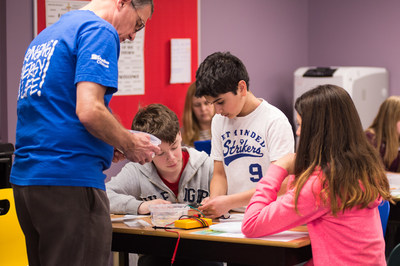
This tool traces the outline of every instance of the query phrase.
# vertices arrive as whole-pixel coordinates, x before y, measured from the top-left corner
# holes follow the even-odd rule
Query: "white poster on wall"
[[[171,84],[178,83],[191,83],[191,38],[183,38],[181,39],[171,39],[171,73],[170,82]]]
[[[137,31],[134,41],[124,41],[121,45],[121,50],[119,59],[118,64],[118,91],[115,95],[144,95],[145,91],[144,90],[144,36],[145,32],[144,29],[138,32]]]
[[[46,27],[47,27],[53,24],[64,14],[72,10],[76,10],[79,9],[88,4],[89,1],[77,1],[53,0],[46,0]]]
[[[144,29],[136,33],[135,41],[126,41],[120,44],[120,55],[118,63],[119,72],[118,81],[118,91],[114,95],[144,95],[144,34],[145,30]],[[64,14],[70,11],[79,9],[86,5],[90,1],[58,0],[46,0],[45,4],[46,10],[46,27],[53,24]]]

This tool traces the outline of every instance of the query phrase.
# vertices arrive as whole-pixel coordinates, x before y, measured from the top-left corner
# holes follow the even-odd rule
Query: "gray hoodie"
[[[141,203],[146,200],[163,199],[175,203],[184,203],[193,204],[200,203],[204,198],[209,196],[209,185],[212,177],[213,169],[213,162],[205,152],[200,152],[192,148],[182,147],[182,150],[186,150],[189,154],[189,159],[180,179],[178,197],[165,185],[159,176],[153,163],[149,163],[142,165],[137,163],[129,162],[125,165],[121,171],[106,184],[106,190],[110,203],[110,212],[116,214],[136,214]]]

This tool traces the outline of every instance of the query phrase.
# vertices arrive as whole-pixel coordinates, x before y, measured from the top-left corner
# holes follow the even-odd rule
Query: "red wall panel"
[[[145,66],[145,95],[118,96],[114,96],[110,102],[110,106],[114,113],[119,117],[121,122],[126,128],[130,128],[132,120],[137,111],[139,106],[144,106],[153,103],[161,103],[166,105],[178,115],[181,120],[186,92],[189,84],[169,84],[170,74],[170,42],[171,38],[191,38],[191,65],[192,81],[195,81],[195,74],[198,64],[198,49],[197,0],[154,0],[154,12],[152,18],[148,20],[145,29],[145,50],[144,54]],[[37,0],[37,24],[39,33],[45,26],[45,0]]]
[[[161,103],[166,105],[178,115],[181,120],[186,92],[189,84],[169,84],[170,74],[170,38],[191,38],[191,50],[192,80],[195,81],[195,74],[198,64],[197,2],[197,0],[154,0],[154,13],[151,19],[146,23],[145,42],[145,95],[123,96],[114,96],[111,101],[110,106],[113,111],[120,117],[122,123],[125,127],[130,128],[132,120],[138,109],[138,105],[143,106],[153,103]]]

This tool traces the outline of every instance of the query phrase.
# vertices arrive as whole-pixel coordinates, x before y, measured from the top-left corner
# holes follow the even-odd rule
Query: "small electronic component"
[[[204,218],[192,217],[190,218],[183,218],[175,221],[174,224],[175,227],[185,229],[189,229],[207,227],[211,225],[212,225],[212,219],[208,218]]]

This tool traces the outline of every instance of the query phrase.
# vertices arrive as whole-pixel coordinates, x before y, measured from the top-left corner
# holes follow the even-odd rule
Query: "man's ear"
[[[122,6],[124,5],[124,1],[122,0],[118,0],[117,3],[117,9],[120,10],[121,10]]]
[[[131,2],[131,0],[118,0],[117,3],[118,8],[120,8],[126,4],[130,4]]]

